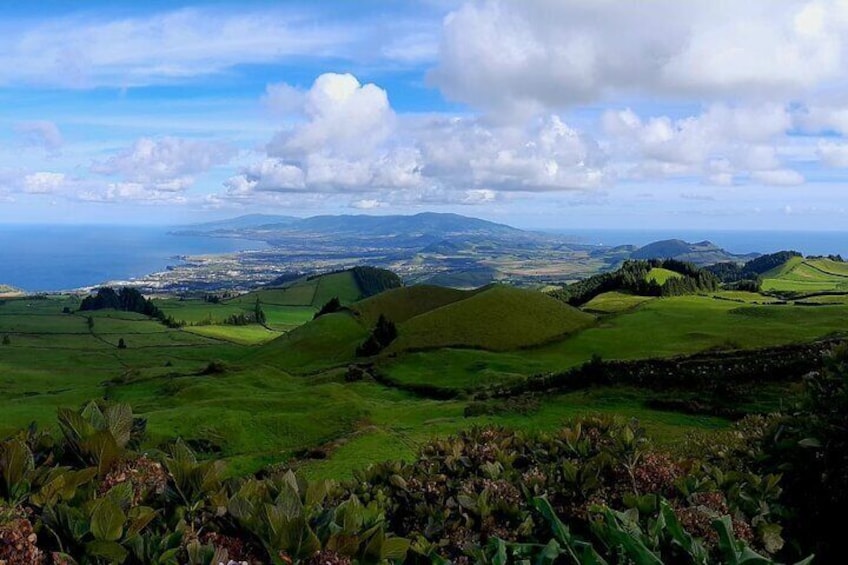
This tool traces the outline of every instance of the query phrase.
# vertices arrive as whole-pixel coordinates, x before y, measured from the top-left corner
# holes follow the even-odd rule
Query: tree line
[[[689,263],[673,259],[654,259],[652,260],[628,260],[615,272],[599,274],[563,287],[552,292],[551,295],[573,306],[581,306],[602,293],[614,291],[623,291],[645,296],[674,296],[719,290],[720,280],[714,274]],[[682,276],[670,278],[661,284],[647,276],[654,267],[673,271]]]

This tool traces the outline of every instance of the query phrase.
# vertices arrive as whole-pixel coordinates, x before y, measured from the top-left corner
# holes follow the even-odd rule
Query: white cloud
[[[269,144],[268,151],[271,156],[311,155],[317,152],[362,157],[371,154],[393,131],[395,115],[390,106],[386,91],[373,84],[362,85],[353,75],[345,74],[326,73],[318,77],[305,96],[303,107],[307,120],[289,131],[282,132]]]
[[[831,167],[844,168],[848,168],[848,143],[831,141],[821,141],[818,146],[818,154],[822,162]]]
[[[58,127],[54,122],[46,120],[31,121],[21,122],[15,125],[14,129],[17,134],[23,139],[26,144],[42,148],[47,152],[51,154],[57,154],[64,143],[63,137]]]
[[[787,132],[792,126],[792,117],[783,105],[763,104],[756,106],[732,106],[717,104],[709,107],[702,114],[675,119],[663,115],[644,119],[631,110],[608,110],[603,115],[601,121],[612,158],[619,164],[629,162],[629,168],[624,167],[623,175],[638,178],[655,178],[681,176],[700,176],[711,184],[732,185],[736,176],[756,172],[762,172],[761,178],[780,177],[777,173],[770,175],[764,173],[785,168],[776,146],[785,142]],[[789,179],[784,173],[781,178]]]
[[[0,84],[17,84],[54,85],[80,87],[110,86],[129,87],[165,83],[218,73],[239,64],[258,64],[279,61],[289,56],[341,54],[355,36],[351,30],[338,25],[320,24],[308,16],[280,10],[241,10],[231,13],[215,8],[188,8],[180,10],[116,19],[86,15],[49,19],[33,25],[31,20],[21,20],[14,26],[6,25],[0,43],[0,52],[4,52],[4,63],[0,69]]]
[[[758,171],[752,173],[752,179],[763,184],[775,186],[796,186],[804,183],[804,177],[799,173],[793,170],[787,169],[776,169],[778,170]]]
[[[50,194],[55,192],[62,188],[65,183],[66,174],[51,172],[37,172],[26,175],[23,180],[23,192],[31,194]]]
[[[229,193],[236,196],[248,195],[252,191],[289,192],[297,192],[302,191],[306,188],[304,172],[298,167],[286,164],[276,159],[269,158],[242,169],[241,173],[230,178],[225,183]]]
[[[127,182],[147,187],[152,190],[167,192],[177,192],[186,190],[194,184],[194,175],[206,172],[214,167],[228,162],[234,154],[234,149],[226,144],[210,141],[165,137],[159,139],[141,138],[131,146],[122,150],[105,161],[94,163],[91,167],[92,172],[109,176],[118,176]]]
[[[379,208],[386,205],[379,200],[375,199],[359,199],[361,200],[356,200],[351,203],[350,207],[357,209],[365,210],[369,210]]]
[[[532,120],[528,125],[514,126],[493,124],[477,117],[459,118],[428,116],[400,119],[392,109],[385,91],[374,84],[362,84],[352,75],[325,74],[320,76],[303,97],[302,120],[279,132],[267,146],[268,158],[242,169],[225,183],[229,196],[243,198],[254,192],[369,193],[377,191],[392,191],[392,199],[439,198],[451,203],[481,203],[493,200],[497,192],[577,190],[598,187],[607,181],[604,169],[605,155],[594,140],[572,128],[556,115]]]
[[[735,99],[740,97],[784,101],[797,94],[844,80],[848,6],[843,2],[788,0],[779,4],[763,0],[740,2],[728,0],[656,0],[647,5],[636,2],[581,0],[539,0],[528,2],[494,0],[468,2],[445,18],[439,64],[429,78],[452,98],[499,114],[553,109],[625,95],[672,96],[689,95]]]
[[[262,100],[263,105],[274,115],[285,116],[301,111],[303,105],[304,95],[303,91],[285,83],[267,84]]]

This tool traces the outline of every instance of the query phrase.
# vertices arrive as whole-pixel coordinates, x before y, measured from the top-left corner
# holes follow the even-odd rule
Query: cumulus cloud
[[[280,131],[266,147],[268,157],[242,169],[225,183],[229,196],[247,199],[252,193],[269,192],[331,193],[336,192],[369,193],[381,190],[391,195],[391,200],[425,198],[454,203],[480,204],[493,201],[497,192],[572,190],[594,188],[606,182],[604,170],[605,154],[593,139],[571,127],[558,115],[552,115],[515,126],[488,122],[478,117],[452,117],[434,116],[400,119],[390,105],[386,91],[373,84],[362,84],[352,75],[326,74],[320,76],[302,98],[301,120]]]
[[[141,138],[131,146],[120,151],[106,160],[94,163],[91,167],[92,172],[103,175],[120,177],[127,182],[161,192],[181,192],[194,185],[194,176],[229,161],[236,151],[231,146],[219,142],[168,137],[158,139]]]
[[[613,94],[687,95],[778,100],[841,80],[845,75],[845,39],[848,28],[848,5],[842,2],[789,0],[776,9],[774,3],[760,0],[750,2],[696,0],[689,2],[662,0],[649,3],[541,0],[526,2],[493,0],[469,2],[445,18],[439,63],[429,78],[451,98],[498,113],[557,108],[601,100]]]
[[[14,126],[14,130],[22,139],[27,145],[44,149],[47,153],[52,154],[58,153],[64,143],[63,137],[58,127],[54,122],[46,120],[20,122]]]
[[[395,119],[394,113],[390,107],[386,91],[372,83],[363,85],[351,74],[327,73],[318,77],[305,96],[303,107],[307,120],[291,131],[282,132],[269,144],[268,151],[271,156],[308,155],[317,152],[350,156],[368,156],[392,133]]]
[[[54,193],[63,187],[65,183],[66,175],[62,173],[48,172],[36,172],[24,176],[23,181],[23,192],[31,194],[49,194]]]
[[[268,84],[262,99],[263,104],[273,115],[286,116],[298,112],[302,109],[304,94],[300,89],[285,83]]]
[[[630,109],[605,111],[601,120],[610,150],[621,163],[630,163],[624,174],[636,178],[649,178],[683,176],[700,176],[712,185],[731,185],[738,176],[759,173],[753,177],[759,182],[784,185],[801,176],[788,174],[776,148],[784,139],[793,122],[791,114],[783,105],[765,104],[754,106],[729,106],[720,104],[711,106],[701,114],[675,119],[664,116],[642,118]]]

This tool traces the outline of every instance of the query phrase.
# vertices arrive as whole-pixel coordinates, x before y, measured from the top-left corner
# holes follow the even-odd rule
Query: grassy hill
[[[399,325],[399,338],[387,349],[391,352],[449,347],[465,347],[501,351],[521,348],[542,343],[593,325],[594,317],[538,292],[497,285],[482,290],[463,300],[456,301],[412,318]]]
[[[257,330],[249,331],[209,329],[225,326],[224,322],[229,317],[253,313],[257,299],[265,315],[267,329],[278,332],[289,331],[311,320],[318,309],[333,298],[338,298],[343,305],[348,305],[364,297],[381,291],[387,287],[400,284],[400,279],[388,271],[369,268],[356,268],[351,270],[297,279],[277,288],[262,289],[232,298],[211,302],[198,298],[192,299],[161,299],[155,301],[156,305],[175,320],[190,325],[199,325],[208,329],[198,330],[194,333],[242,343],[261,343],[274,338],[274,334]]]
[[[272,341],[260,349],[251,359],[258,363],[267,363],[295,373],[308,373],[350,362],[355,359],[356,348],[368,336],[368,330],[349,312],[340,312],[322,316]]]
[[[622,312],[629,310],[654,299],[653,297],[640,296],[616,291],[612,291],[598,295],[583,306],[583,310],[589,312],[605,314],[609,314]]]
[[[646,276],[646,280],[655,282],[660,285],[662,285],[671,278],[682,278],[682,274],[665,268],[652,268]]]
[[[848,264],[823,258],[812,258],[794,257],[783,264],[768,271],[762,275],[763,280],[762,287],[764,291],[784,292],[801,294],[821,292],[848,292]]]
[[[363,324],[369,327],[373,326],[381,313],[398,324],[429,311],[472,296],[476,291],[466,291],[437,286],[425,285],[418,285],[390,290],[376,296],[360,301],[352,307],[359,317]]]

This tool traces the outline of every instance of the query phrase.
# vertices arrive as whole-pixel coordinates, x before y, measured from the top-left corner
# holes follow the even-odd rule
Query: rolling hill
[[[353,313],[368,327],[373,326],[381,313],[397,324],[402,323],[414,317],[435,309],[469,297],[473,295],[474,291],[465,291],[444,287],[428,285],[418,285],[389,290],[376,296],[361,301],[352,307]]]
[[[629,258],[642,260],[657,259],[674,259],[700,265],[706,265],[723,262],[744,262],[756,258],[758,254],[739,255],[730,253],[709,241],[703,241],[695,243],[691,243],[678,239],[672,239],[654,242],[644,246],[632,252]]]
[[[389,346],[388,351],[435,349],[447,347],[476,348],[497,351],[511,350],[540,344],[590,326],[594,323],[594,317],[567,305],[542,293],[500,285],[496,285],[476,291],[470,297],[450,303],[410,319],[398,325],[399,338]]]
[[[494,351],[506,351],[539,345],[565,336],[594,324],[594,316],[567,305],[542,293],[500,285],[494,285],[469,291],[423,285],[393,289],[351,305],[345,310],[320,317],[263,346],[256,354],[256,360],[296,372],[307,373],[357,361],[356,347],[366,339],[381,314],[397,325],[398,337],[384,352],[388,357],[403,351],[418,351],[445,348],[464,348]]]
[[[791,258],[784,263],[762,274],[762,291],[768,291],[786,293],[798,295],[827,292],[848,292],[848,264],[842,262],[824,258],[805,258],[797,256]]]

